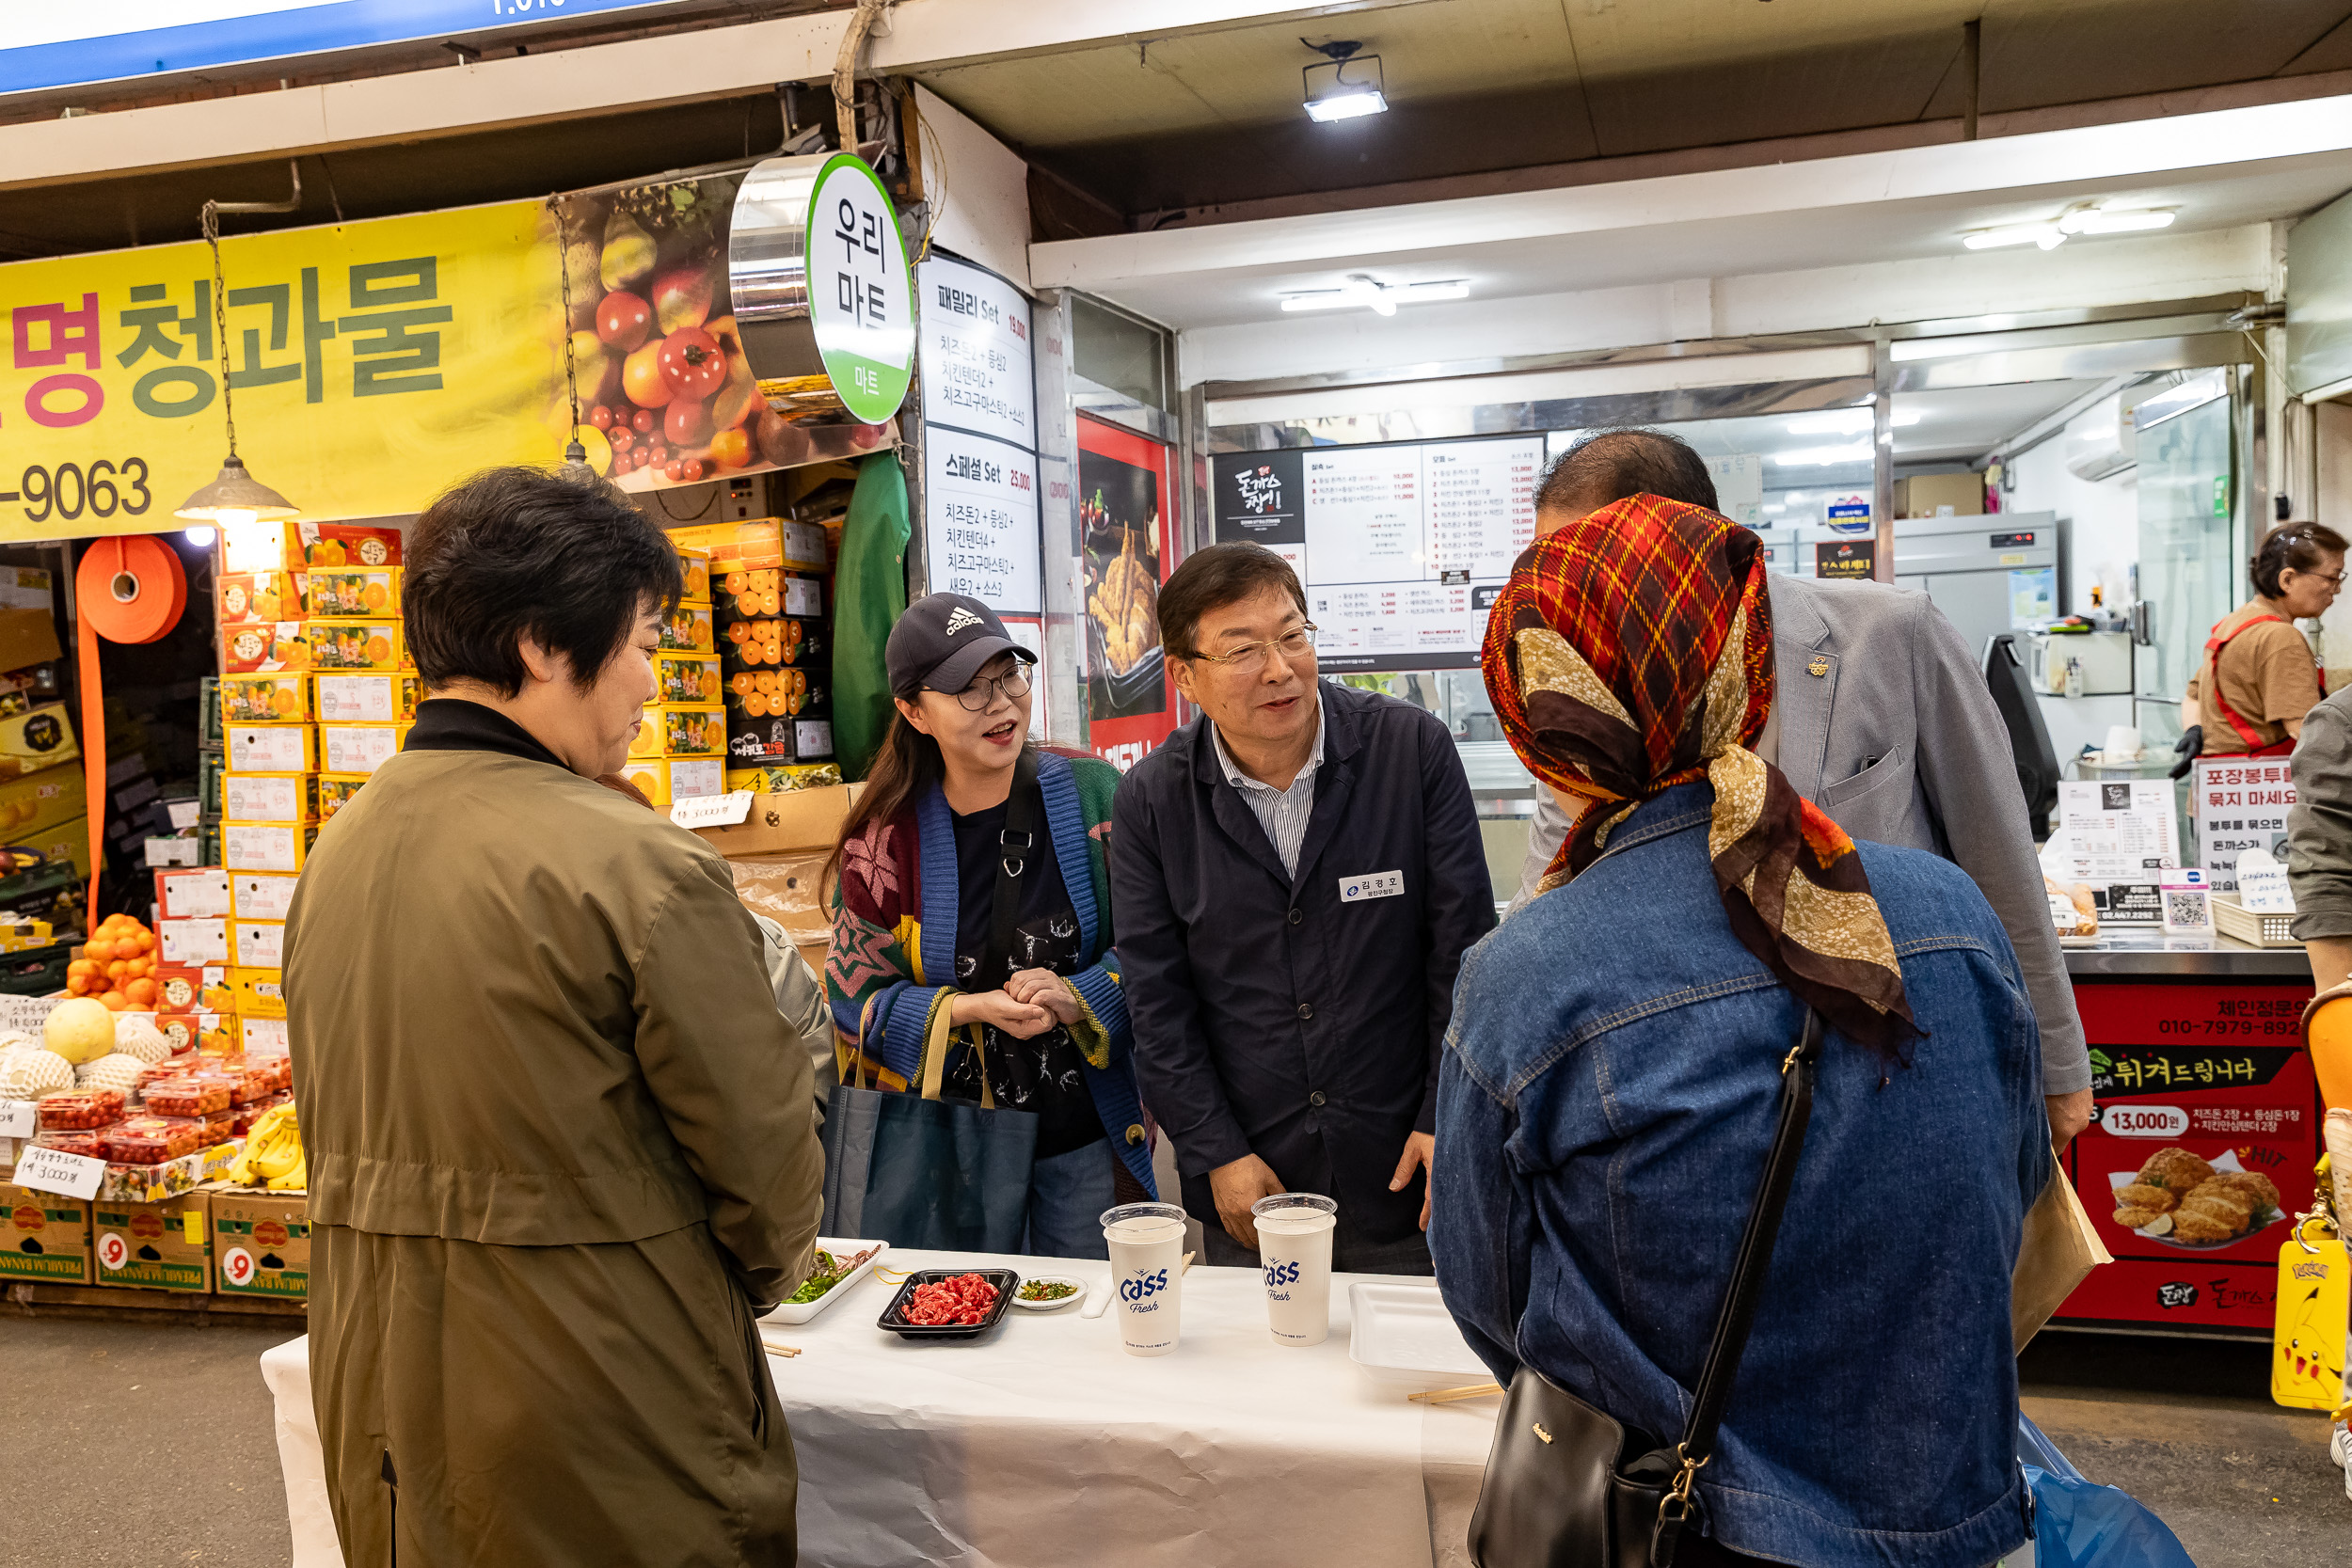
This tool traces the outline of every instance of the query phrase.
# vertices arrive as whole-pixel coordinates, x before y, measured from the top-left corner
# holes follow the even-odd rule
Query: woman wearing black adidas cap
[[[1112,942],[1106,858],[1111,800],[1120,775],[1101,760],[1030,745],[1032,653],[1012,641],[993,611],[966,595],[937,594],[912,604],[894,627],[885,653],[897,713],[828,868],[834,915],[826,980],[836,1024],[851,1055],[844,1079],[879,1069],[887,1086],[920,1085],[928,1044],[945,1053],[945,1095],[1034,1113],[1040,1118],[1021,1250],[1042,1256],[1104,1257],[1099,1215],[1117,1202],[1154,1196],[1150,1148],[1132,1063],[1132,1035]]]

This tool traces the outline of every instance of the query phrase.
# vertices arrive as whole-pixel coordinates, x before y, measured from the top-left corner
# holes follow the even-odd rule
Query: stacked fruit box
[[[796,788],[831,769],[829,588],[831,550],[822,526],[768,517],[674,532],[673,537],[708,533],[725,722],[726,788],[772,793]]]
[[[723,792],[724,711],[720,703],[720,661],[716,652],[709,551],[675,542],[684,581],[684,594],[676,610],[664,624],[660,649],[654,657],[657,691],[629,751],[626,777],[657,806]]]
[[[401,537],[398,530],[352,524],[285,524],[280,569],[224,576],[221,590],[224,721],[227,768],[222,777],[222,863],[231,881],[223,962],[241,1049],[263,1053],[285,1050],[285,1015],[280,986],[284,923],[294,883],[321,827],[353,798],[373,769],[396,752],[414,718],[421,689],[405,649],[401,611]]]

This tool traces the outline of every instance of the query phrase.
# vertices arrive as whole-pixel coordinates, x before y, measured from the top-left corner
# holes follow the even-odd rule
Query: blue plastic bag
[[[2185,1548],[2157,1516],[2119,1488],[2090,1482],[2030,1420],[2020,1414],[2016,1451],[2032,1494],[2036,1513],[2035,1568],[2197,1568]]]

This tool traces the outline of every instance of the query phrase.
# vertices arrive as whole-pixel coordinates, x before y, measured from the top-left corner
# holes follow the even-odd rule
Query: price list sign
[[[1042,611],[1042,562],[1030,306],[1020,291],[993,272],[936,252],[917,269],[917,291],[923,306],[919,355],[925,435],[925,539],[930,588],[970,595],[1004,614],[1035,615]]]
[[[1212,460],[1216,533],[1220,541],[1249,540],[1280,553],[1299,572],[1318,634],[1319,662],[1333,671],[1375,671],[1475,667],[1493,596],[1534,534],[1534,492],[1544,456],[1541,436],[1508,436],[1225,454]]]

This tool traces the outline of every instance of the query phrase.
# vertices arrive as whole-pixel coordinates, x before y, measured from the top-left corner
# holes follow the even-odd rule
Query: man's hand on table
[[[1254,1253],[1259,1245],[1251,1208],[1260,1198],[1286,1192],[1279,1178],[1263,1161],[1253,1153],[1213,1169],[1209,1174],[1214,1200],[1221,1222],[1232,1239]]]
[[[1433,1166],[1435,1140],[1434,1134],[1416,1132],[1409,1134],[1395,1172],[1390,1184],[1390,1191],[1402,1191],[1408,1184],[1417,1169],[1429,1173]],[[1425,1232],[1428,1228],[1430,1211],[1429,1185],[1424,1180],[1424,1198],[1419,1220],[1420,1228]]]
[[[2070,1095],[2044,1097],[2054,1151],[2062,1152],[2073,1139],[2089,1125],[2094,1106],[2094,1091],[2088,1087]]]

